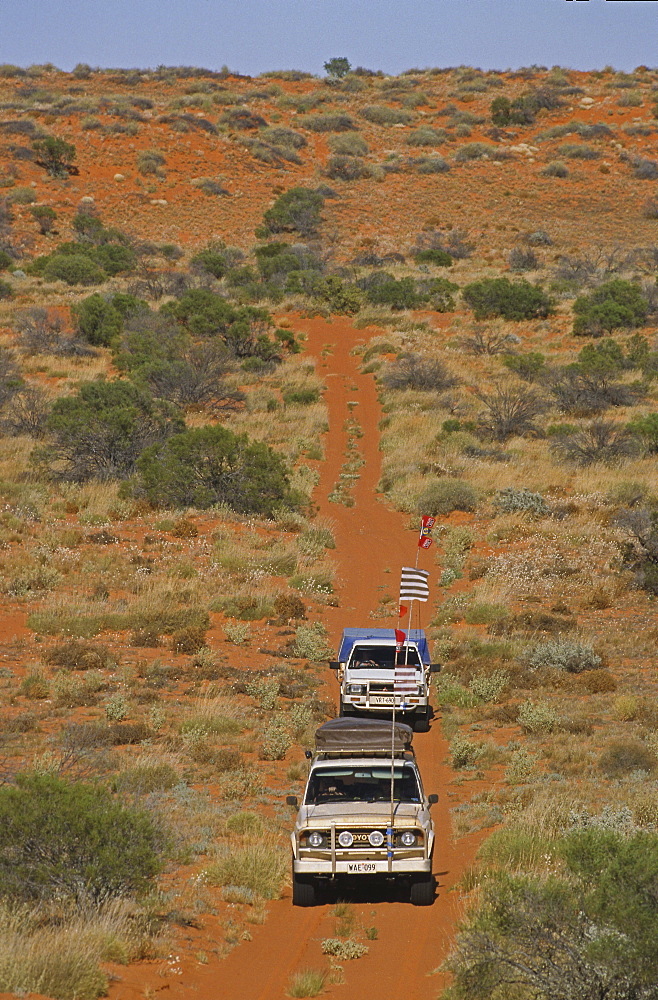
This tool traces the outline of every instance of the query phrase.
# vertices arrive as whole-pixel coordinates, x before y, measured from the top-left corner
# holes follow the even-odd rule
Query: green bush
[[[406,138],[406,144],[414,146],[437,146],[447,141],[448,133],[442,129],[436,129],[425,126],[421,126],[409,133]]]
[[[256,513],[273,516],[275,509],[283,503],[293,504],[288,485],[288,475],[283,460],[268,446],[259,442],[250,442],[246,435],[237,435],[218,425],[193,429],[176,434],[163,444],[149,447],[137,461],[138,474],[134,490],[154,503],[169,507],[191,506],[205,509],[221,502],[242,513]]]
[[[477,281],[465,286],[462,292],[464,300],[473,310],[477,320],[487,319],[499,316],[507,320],[524,320],[547,317],[553,310],[552,300],[539,288],[524,280],[513,282],[506,278],[496,278]]]
[[[453,259],[449,253],[444,250],[435,248],[431,248],[417,251],[414,255],[415,262],[425,264],[429,263],[439,267],[450,267],[453,263]]]
[[[338,155],[357,156],[365,156],[369,151],[367,143],[360,133],[343,133],[329,136],[327,143],[331,152]]]
[[[518,722],[524,731],[533,734],[541,735],[553,732],[558,727],[558,717],[553,707],[547,702],[536,702],[528,700],[519,705],[518,716]]]
[[[465,511],[472,511],[476,509],[480,498],[477,490],[468,483],[460,480],[445,478],[427,486],[420,496],[416,505],[418,512],[424,515],[446,515],[456,510]]]
[[[601,667],[603,661],[590,644],[560,638],[539,643],[524,655],[524,660],[531,669],[549,668],[556,669],[572,673],[580,673],[587,670],[595,670]]]
[[[320,213],[324,203],[323,195],[307,188],[299,187],[294,187],[285,192],[278,197],[273,206],[265,211],[263,216],[266,233],[277,233],[297,230],[303,235],[309,235],[316,232],[321,222]]]
[[[77,481],[98,478],[103,480],[126,478],[133,473],[137,458],[147,446],[183,429],[184,423],[177,409],[163,400],[155,400],[147,391],[127,382],[115,380],[82,383],[75,394],[57,399],[47,420],[47,428],[51,436],[51,444],[33,453],[36,460],[49,464],[54,474]]]
[[[326,72],[329,76],[337,79],[341,79],[347,75],[351,69],[351,65],[349,61],[346,57],[333,57],[323,64]]]
[[[369,301],[374,304],[388,306],[394,310],[412,309],[418,306],[422,300],[416,289],[416,283],[412,277],[405,277],[398,280],[389,275],[383,280],[371,284],[366,289],[366,294]]]
[[[74,145],[54,136],[44,136],[33,141],[32,147],[36,155],[36,162],[45,168],[52,177],[67,177],[73,168],[73,164],[76,158],[76,150]]]
[[[11,298],[14,294],[12,285],[8,282],[4,280],[0,279],[0,300],[7,299]]]
[[[160,151],[153,149],[151,150],[144,150],[139,153],[137,157],[137,168],[142,175],[147,176],[154,175],[160,177],[164,177],[165,173],[163,168],[166,163],[166,158]]]
[[[573,333],[577,336],[593,336],[598,337],[617,329],[626,329],[639,327],[645,324],[648,313],[648,302],[638,285],[621,279],[615,279],[601,285],[591,292],[576,299],[573,306],[574,318]]]
[[[162,838],[147,815],[116,802],[105,788],[81,783],[72,784],[48,775],[18,775],[16,785],[0,787],[0,895],[13,900],[54,900],[72,896],[80,902],[87,900],[98,902],[144,890],[160,869]]]
[[[43,276],[46,281],[55,281],[60,280],[70,285],[95,285],[102,284],[107,277],[104,271],[88,256],[82,253],[78,254],[63,254],[55,253],[48,258],[43,269]]]
[[[43,205],[35,205],[30,208],[30,213],[37,222],[41,233],[45,235],[52,231],[57,217],[56,211],[49,206]]]
[[[331,155],[327,162],[326,173],[329,178],[350,181],[371,177],[372,173],[370,166],[359,156],[343,155]]]
[[[300,126],[314,132],[336,132],[355,131],[357,127],[353,119],[348,115],[344,113],[327,113],[323,114],[311,114],[301,115],[298,119]]]
[[[123,330],[123,317],[111,302],[96,292],[71,307],[71,313],[76,325],[77,333],[89,343],[96,346],[110,346]]]
[[[413,120],[413,115],[401,109],[396,109],[386,105],[369,105],[364,108],[361,113],[366,120],[374,124],[382,126],[388,126],[398,124],[407,124]]]

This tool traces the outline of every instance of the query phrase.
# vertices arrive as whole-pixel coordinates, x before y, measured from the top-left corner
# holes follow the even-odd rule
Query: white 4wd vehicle
[[[430,697],[430,674],[439,671],[439,665],[430,663],[429,649],[424,630],[410,629],[402,646],[397,643],[395,630],[380,628],[347,628],[343,631],[337,659],[329,664],[336,673],[340,688],[340,701],[339,714],[343,716],[360,714],[371,715],[391,713],[395,704],[396,714],[405,717],[417,732],[426,732],[429,728],[431,712]],[[400,691],[396,685],[396,666],[405,668],[405,691]]]
[[[316,902],[317,891],[322,885],[339,880],[390,880],[407,884],[411,903],[417,905],[432,905],[435,885],[431,869],[435,832],[428,807],[439,799],[436,795],[425,796],[412,747],[412,730],[407,725],[383,720],[338,718],[323,724],[316,732],[316,748],[311,758],[307,784],[292,835],[293,905],[310,906]],[[286,801],[290,805],[298,806],[297,797],[289,796]],[[393,770],[393,796],[391,801],[391,776]]]

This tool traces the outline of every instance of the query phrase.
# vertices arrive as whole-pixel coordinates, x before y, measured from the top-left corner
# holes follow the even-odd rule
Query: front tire
[[[432,875],[427,878],[419,879],[412,882],[410,889],[410,901],[412,905],[419,906],[429,906],[433,904],[435,893],[435,879]]]
[[[292,880],[292,902],[294,906],[307,907],[314,906],[316,902],[316,889],[313,881],[300,879],[293,871]]]

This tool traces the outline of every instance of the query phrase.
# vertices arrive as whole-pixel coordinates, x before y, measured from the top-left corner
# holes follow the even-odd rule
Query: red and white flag
[[[394,681],[394,693],[403,697],[410,694],[417,694],[418,690],[418,684],[416,678],[416,667],[403,664],[400,664],[395,666]]]
[[[418,543],[419,548],[427,549],[431,546],[432,542],[430,537],[432,529],[437,518],[427,515],[422,517],[421,521],[421,525]]]

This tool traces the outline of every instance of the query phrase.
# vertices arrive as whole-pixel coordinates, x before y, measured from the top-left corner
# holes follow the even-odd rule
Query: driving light
[[[340,846],[344,848],[348,848],[352,846],[354,839],[352,834],[348,831],[342,831],[338,836],[338,842]]]
[[[381,847],[384,841],[384,836],[382,832],[378,830],[374,830],[369,834],[368,839],[371,845],[376,848]]]
[[[322,835],[319,831],[312,831],[308,836],[308,842],[311,847],[315,848],[319,848],[323,843],[324,839]]]
[[[410,831],[405,831],[401,834],[400,841],[404,847],[412,847],[416,842],[416,836],[414,832]]]

